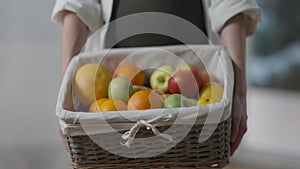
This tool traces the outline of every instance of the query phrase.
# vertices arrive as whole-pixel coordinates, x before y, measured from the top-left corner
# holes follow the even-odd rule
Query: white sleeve
[[[256,24],[262,20],[262,12],[255,0],[211,0],[210,5],[208,9],[208,13],[211,24],[212,30],[217,36],[220,31],[229,19],[230,19],[237,14],[241,13],[244,14],[245,19],[246,35],[249,36],[254,34],[258,25]]]
[[[63,19],[63,11],[65,10],[74,12],[87,26],[89,28],[90,34],[92,34],[101,27],[102,23],[101,8],[99,1],[100,0],[56,0],[56,3],[53,10],[51,17],[52,21],[61,23]]]

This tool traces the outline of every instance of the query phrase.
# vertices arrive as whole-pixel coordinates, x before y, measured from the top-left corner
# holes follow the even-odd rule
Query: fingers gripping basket
[[[193,46],[174,46],[155,48],[138,48],[106,50],[94,53],[83,53],[73,58],[66,72],[59,94],[56,112],[61,124],[63,132],[67,138],[70,150],[70,154],[72,161],[72,168],[81,169],[112,168],[153,168],[161,166],[166,166],[170,168],[190,167],[193,168],[222,168],[229,162],[231,118],[231,104],[233,89],[233,71],[230,58],[226,50],[222,46],[199,45]],[[73,95],[72,84],[74,74],[79,67],[87,63],[99,63],[109,67],[112,71],[120,64],[132,63],[147,71],[164,64],[170,64],[177,66],[183,62],[195,64],[205,69],[214,79],[224,86],[224,94],[221,102],[205,106],[198,106],[179,108],[155,109],[140,111],[130,111],[91,113],[85,112],[78,101]]]

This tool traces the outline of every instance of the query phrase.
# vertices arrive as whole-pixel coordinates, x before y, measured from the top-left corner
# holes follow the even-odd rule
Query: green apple
[[[150,84],[152,89],[159,89],[165,92],[169,91],[168,90],[168,81],[171,76],[175,70],[175,68],[173,66],[169,65],[163,65],[159,67],[151,74],[150,79]]]
[[[197,100],[191,99],[184,96],[180,94],[173,94],[169,96],[168,96],[165,101],[164,106],[166,108],[170,108],[187,107],[196,106],[197,104]]]
[[[129,99],[133,92],[133,86],[131,82],[128,78],[122,77],[116,77],[110,82],[108,92],[108,97],[111,99],[116,100],[120,100],[126,103],[127,103]]]
[[[183,96],[183,98],[182,102],[184,107],[189,107],[198,105],[197,104],[197,100],[189,98]]]

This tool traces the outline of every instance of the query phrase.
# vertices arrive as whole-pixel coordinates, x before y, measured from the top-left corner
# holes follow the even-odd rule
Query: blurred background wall
[[[273,1],[259,0],[258,3],[264,10],[264,21],[259,25],[258,30],[253,39],[251,58],[250,56],[249,79],[250,83],[257,86],[288,89],[298,91],[300,90],[300,80],[299,76],[300,68],[300,35],[299,31],[300,25],[300,21],[299,16],[300,12],[298,8],[300,5],[300,1],[296,0],[291,0],[287,2],[286,1],[278,0]]]
[[[56,101],[60,80],[60,60],[59,56],[60,48],[60,29],[58,25],[52,23],[49,18],[55,1],[26,0],[22,1],[16,0],[1,1],[0,9],[0,56],[0,108],[1,112],[0,123],[0,169],[41,169],[68,168],[69,159],[68,154],[63,151],[63,147],[57,133],[58,125],[54,114]]]
[[[60,82],[60,27],[50,21],[51,12],[55,1],[40,1],[36,0],[24,1],[11,0],[1,2],[0,18],[1,22],[0,33],[0,108],[1,112],[0,123],[0,169],[69,169],[69,156],[64,150],[60,139],[57,133],[57,120],[54,114],[57,94]],[[249,129],[239,150],[232,159],[232,164],[227,168],[252,169],[296,169],[300,168],[300,135],[298,130],[300,126],[300,80],[299,76],[300,70],[300,21],[300,10],[296,9],[300,6],[299,0],[291,0],[287,1],[277,0],[268,1],[264,0],[258,1],[264,12],[264,22],[259,25],[257,34],[249,39],[248,70],[249,91],[248,98]]]

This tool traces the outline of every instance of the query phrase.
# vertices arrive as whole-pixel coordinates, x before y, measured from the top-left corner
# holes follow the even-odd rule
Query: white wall
[[[3,169],[52,168],[68,168],[68,155],[64,151],[59,137],[57,133],[57,120],[54,113],[60,78],[60,58],[59,54],[60,46],[60,28],[58,24],[54,24],[50,20],[51,11],[55,1],[43,1],[37,0],[23,1],[12,0],[1,2],[0,19],[1,23],[0,30],[0,108],[1,115],[0,120],[0,168]]]

